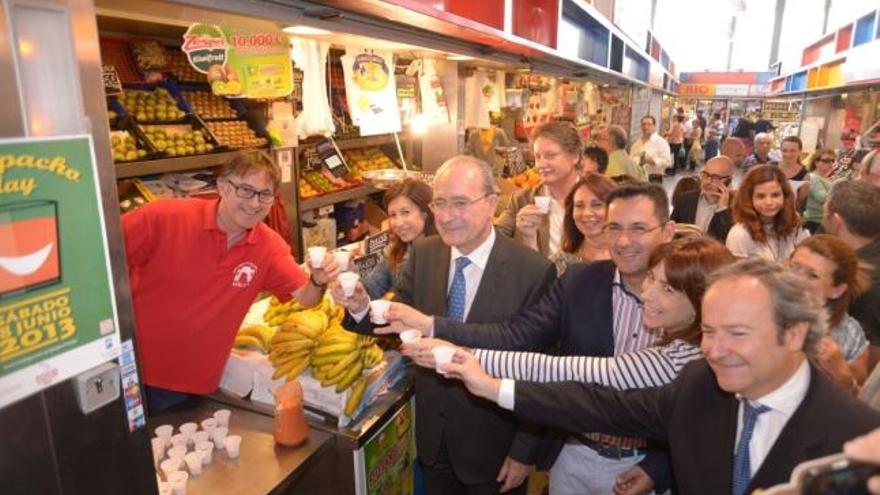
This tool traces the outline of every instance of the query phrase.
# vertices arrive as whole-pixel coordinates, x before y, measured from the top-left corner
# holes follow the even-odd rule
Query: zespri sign
[[[120,348],[117,317],[102,208],[90,135],[55,138],[0,140],[0,408],[118,356]]]

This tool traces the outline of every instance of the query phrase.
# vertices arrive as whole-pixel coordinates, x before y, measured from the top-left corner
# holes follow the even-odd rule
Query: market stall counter
[[[294,482],[285,484],[288,488],[271,492],[305,494],[331,493],[335,495],[360,495],[376,493],[411,493],[415,454],[414,431],[414,409],[411,379],[407,377],[377,397],[375,401],[347,427],[338,428],[335,419],[321,417],[309,410],[308,415],[312,435],[330,436],[332,441],[327,453]],[[220,393],[210,398],[251,415],[260,415],[267,425],[266,446],[261,448],[270,454],[263,454],[268,458],[278,451],[283,451],[282,447],[274,447],[271,432],[273,409],[267,405]],[[225,490],[211,493],[227,493]],[[242,458],[247,454],[242,450]]]
[[[204,398],[193,407],[152,417],[150,421],[151,429],[167,423],[176,427],[189,422],[200,423],[213,415],[215,411],[226,408],[231,410],[228,429],[230,435],[239,435],[242,439],[238,459],[230,459],[225,451],[214,450],[211,463],[205,466],[201,474],[189,477],[186,494],[193,495],[254,494],[319,493],[302,489],[301,485],[307,481],[328,462],[333,454],[334,439],[332,434],[316,428],[311,429],[308,439],[298,447],[285,447],[276,444],[274,438],[274,419],[269,416]]]

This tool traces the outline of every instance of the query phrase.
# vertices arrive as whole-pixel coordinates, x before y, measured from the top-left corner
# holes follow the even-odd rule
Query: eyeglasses
[[[721,175],[713,174],[703,171],[700,172],[700,177],[706,180],[712,181],[725,182],[729,181],[732,177],[728,175]]]
[[[429,207],[434,211],[446,211],[451,210],[457,213],[461,213],[462,212],[471,205],[487,197],[495,194],[494,192],[492,193],[488,193],[472,200],[461,198],[457,198],[449,200],[443,199],[435,200],[429,203]]]
[[[815,160],[817,161],[816,162],[828,163],[832,163],[836,160],[833,158],[819,158]]]
[[[239,185],[228,179],[225,180],[234,188],[237,197],[244,199],[250,199],[257,196],[260,203],[267,204],[271,204],[274,200],[276,192],[267,190],[257,191],[249,186],[245,185]]]
[[[607,225],[602,229],[609,241],[619,238],[625,232],[631,240],[635,240],[637,241],[643,238],[649,233],[663,227],[667,223],[662,223],[654,227],[650,228],[643,225],[635,225],[627,228],[614,224]]]

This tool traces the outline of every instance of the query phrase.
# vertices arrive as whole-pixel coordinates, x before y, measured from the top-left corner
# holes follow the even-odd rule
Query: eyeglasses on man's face
[[[270,204],[274,201],[275,195],[275,191],[267,190],[258,191],[246,184],[238,184],[228,179],[225,180],[234,188],[236,196],[242,199],[251,199],[257,195],[259,203]]]
[[[458,213],[465,211],[469,206],[494,194],[494,193],[488,193],[474,199],[460,198],[455,198],[449,199],[439,198],[434,200],[429,203],[429,207],[434,211],[452,211]]]
[[[650,227],[641,224],[637,224],[627,227],[622,226],[618,224],[608,224],[602,229],[608,239],[611,240],[617,239],[626,233],[629,239],[637,241],[640,240],[650,233],[663,227],[666,223],[662,223],[654,227]]]
[[[713,174],[703,171],[700,172],[700,177],[705,180],[709,181],[718,182],[728,183],[731,179],[731,175],[723,175]]]

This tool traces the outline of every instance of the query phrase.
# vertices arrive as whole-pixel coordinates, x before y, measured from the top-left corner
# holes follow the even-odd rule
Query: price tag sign
[[[102,69],[102,76],[105,94],[108,96],[116,96],[121,95],[123,91],[122,84],[115,66],[111,65],[104,65]]]

